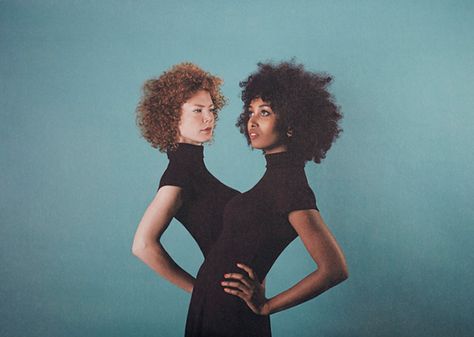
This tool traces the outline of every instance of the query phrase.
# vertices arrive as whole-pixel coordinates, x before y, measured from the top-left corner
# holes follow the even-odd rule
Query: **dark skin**
[[[221,284],[224,290],[231,295],[240,297],[255,314],[262,315],[269,315],[295,306],[313,298],[346,279],[348,275],[347,265],[342,251],[340,247],[318,211],[314,209],[299,210],[289,213],[288,220],[297,233],[309,254],[318,267],[312,272],[291,287],[271,298],[266,298],[264,284],[260,283],[253,270],[248,266],[237,262],[238,267],[242,269],[243,273],[228,273],[224,275],[225,280]],[[269,103],[257,98],[250,103],[250,118],[247,126],[253,148],[261,149],[267,154],[287,151],[286,146],[282,140],[284,136],[291,137],[291,130],[287,131],[286,135],[280,135],[277,130],[277,115],[272,109]]]

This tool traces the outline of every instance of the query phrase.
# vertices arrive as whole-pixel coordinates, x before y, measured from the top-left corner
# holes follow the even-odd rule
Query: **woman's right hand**
[[[265,282],[260,283],[252,268],[242,263],[237,263],[238,267],[244,270],[247,275],[238,273],[229,273],[224,275],[227,281],[220,282],[226,292],[230,294],[241,298],[254,313],[260,315],[269,315],[268,299],[265,296]]]

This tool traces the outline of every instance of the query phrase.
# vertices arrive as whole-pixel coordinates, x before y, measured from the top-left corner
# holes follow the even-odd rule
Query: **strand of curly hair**
[[[339,123],[343,115],[327,89],[333,78],[326,74],[307,71],[302,64],[296,64],[293,60],[276,64],[270,63],[258,63],[258,69],[239,84],[242,89],[241,98],[244,104],[243,110],[238,119],[236,125],[245,136],[250,146],[250,139],[247,128],[249,117],[248,109],[252,99],[259,98],[270,104],[278,119],[277,127],[280,134],[284,139],[289,151],[293,151],[303,156],[305,160],[320,163],[342,130]],[[291,137],[285,135],[290,131]]]
[[[143,93],[139,103],[136,109],[136,123],[140,130],[141,134],[154,148],[158,148],[162,153],[176,148],[179,131],[178,127],[181,115],[181,111],[182,105],[198,91],[205,90],[209,92],[215,108],[214,112],[214,116],[217,121],[219,112],[225,104],[226,100],[221,91],[220,86],[223,81],[218,77],[214,76],[200,68],[196,65],[188,62],[184,62],[173,66],[157,78],[150,79],[145,82],[142,89]]]

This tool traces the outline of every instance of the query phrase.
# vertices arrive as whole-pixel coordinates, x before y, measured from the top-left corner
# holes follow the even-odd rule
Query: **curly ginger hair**
[[[208,91],[215,107],[214,112],[215,121],[218,117],[218,113],[226,103],[226,99],[221,92],[220,85],[224,82],[218,77],[214,76],[203,70],[193,63],[185,62],[173,66],[157,78],[153,78],[146,81],[143,86],[143,94],[136,110],[136,121],[143,137],[150,143],[152,147],[157,148],[162,152],[173,150],[177,147],[177,141],[179,134],[178,126],[180,121],[182,105],[197,92],[201,90]]]

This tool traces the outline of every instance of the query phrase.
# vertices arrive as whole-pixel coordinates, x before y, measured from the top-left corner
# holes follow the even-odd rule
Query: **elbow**
[[[349,277],[349,273],[347,267],[348,266],[344,266],[337,274],[335,278],[336,282],[339,283],[340,283],[348,279]]]
[[[132,245],[132,249],[131,250],[133,255],[141,259],[143,259],[144,256],[149,248],[149,245],[145,242],[139,239],[135,238]]]
[[[138,258],[143,261],[149,260],[151,256],[162,255],[163,250],[161,245],[160,245],[159,241],[151,241],[146,238],[136,237],[133,242],[131,250],[132,254]]]
[[[143,249],[139,247],[139,246],[135,244],[135,241],[132,245],[132,247],[131,251],[134,256],[139,257],[142,255]]]
[[[344,263],[341,265],[337,267],[339,268],[332,268],[327,274],[328,283],[330,284],[330,288],[348,279],[349,275],[348,269],[346,264]]]

